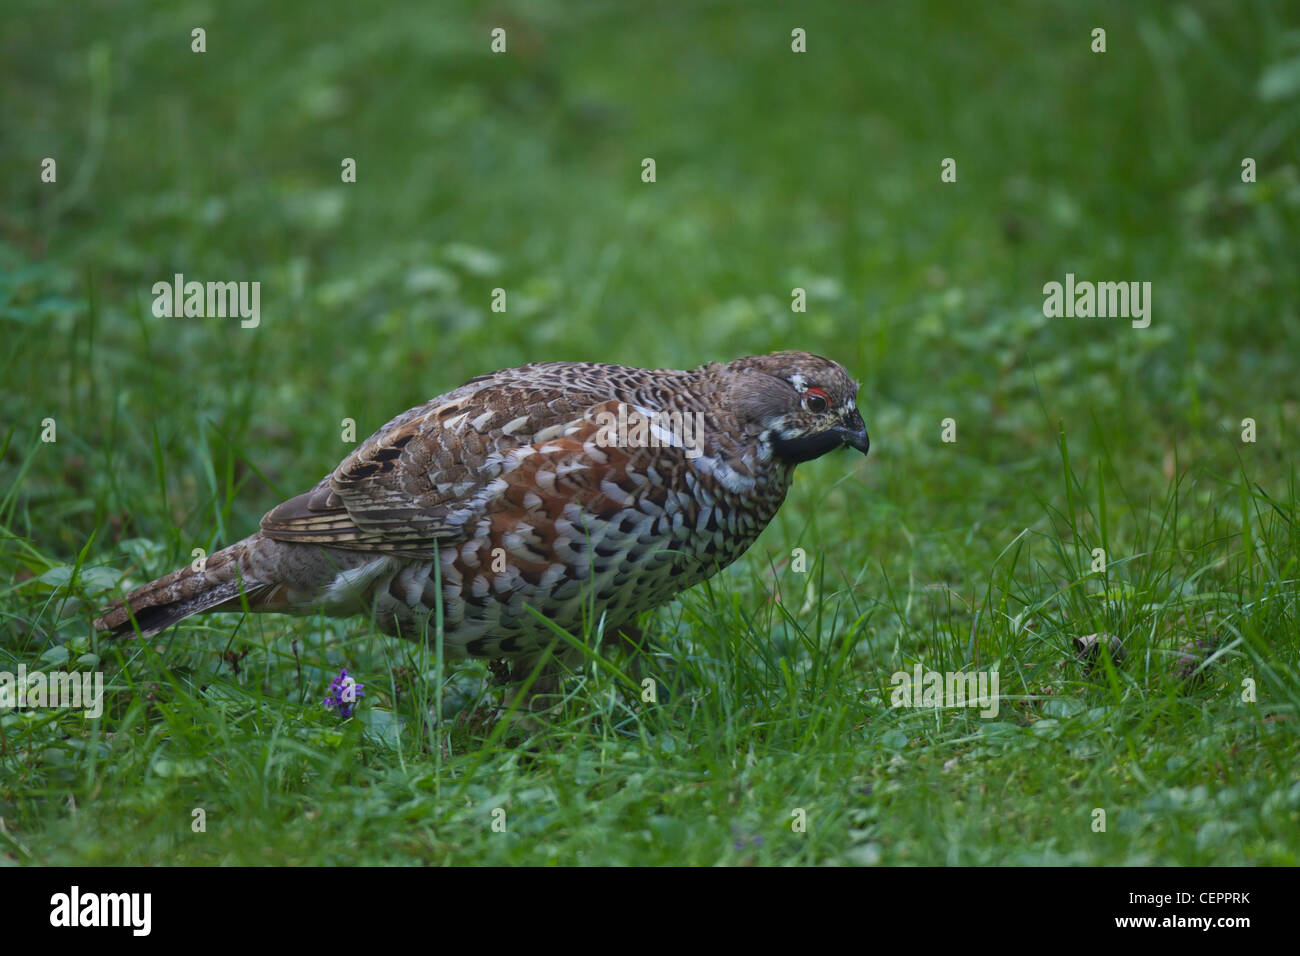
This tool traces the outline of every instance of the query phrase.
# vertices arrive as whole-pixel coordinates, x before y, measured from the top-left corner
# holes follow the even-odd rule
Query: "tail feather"
[[[200,570],[187,566],[141,587],[108,607],[94,623],[96,628],[116,637],[136,633],[149,637],[192,615],[207,611],[238,610],[245,606],[258,606],[273,586],[247,578],[238,559],[245,549],[244,541],[209,557]]]

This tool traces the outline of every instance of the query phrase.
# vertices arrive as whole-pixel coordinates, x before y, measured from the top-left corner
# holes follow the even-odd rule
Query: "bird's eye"
[[[812,412],[819,413],[826,411],[830,405],[830,401],[829,397],[825,391],[819,388],[814,387],[807,390],[804,395],[804,402],[807,409]]]

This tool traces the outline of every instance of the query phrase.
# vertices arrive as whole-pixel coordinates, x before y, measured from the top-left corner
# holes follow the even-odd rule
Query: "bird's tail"
[[[129,635],[138,631],[143,638],[151,636],[196,613],[258,607],[273,587],[270,583],[257,580],[244,559],[258,534],[143,586],[109,606],[94,623],[97,629],[108,632],[113,637]]]

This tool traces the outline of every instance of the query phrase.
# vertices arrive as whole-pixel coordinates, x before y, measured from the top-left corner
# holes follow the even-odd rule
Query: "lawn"
[[[0,671],[101,673],[104,709],[0,708],[0,862],[19,864],[1300,864],[1300,374],[1300,15],[1287,2],[699,3],[674,8],[600,2],[136,2],[89,4],[75,16],[40,0],[10,2],[0,48]],[[363,438],[399,412],[494,369],[553,359],[681,368],[782,348],[836,359],[859,379],[871,455],[842,451],[802,466],[784,507],[747,555],[714,579],[644,618],[651,652],[639,661],[593,651],[556,712],[535,723],[493,718],[510,697],[476,664],[454,667],[428,646],[381,636],[365,618],[195,617],[151,640],[104,640],[90,623],[107,600],[251,533],[264,511],[313,485]],[[260,282],[260,320],[156,316],[154,283],[187,280]],[[1148,319],[1047,316],[1044,285],[1077,281],[1150,283]],[[897,672],[998,674],[998,712],[929,699],[898,707]],[[355,715],[344,720],[321,703],[343,667],[366,687]],[[607,639],[597,626],[570,639],[592,648]]]

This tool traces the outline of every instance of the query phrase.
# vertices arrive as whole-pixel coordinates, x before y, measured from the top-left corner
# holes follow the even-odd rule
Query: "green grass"
[[[0,448],[0,670],[102,670],[109,688],[102,718],[49,709],[0,712],[0,859],[16,863],[1292,864],[1300,863],[1300,495],[1293,451],[1300,422],[1300,169],[1300,24],[1284,2],[923,4],[697,4],[675,17],[614,3],[275,4],[94,4],[76,17],[20,0],[0,36]],[[263,511],[314,483],[345,455],[343,418],[365,435],[397,413],[485,371],[537,360],[593,360],[678,368],[782,347],[834,357],[860,378],[872,455],[840,453],[802,467],[785,507],[750,552],[725,573],[647,618],[647,659],[592,654],[555,715],[535,730],[482,718],[501,693],[478,667],[442,667],[435,648],[378,636],[366,621],[223,616],[191,620],[151,641],[103,641],[89,622],[106,599],[251,532]],[[262,321],[153,318],[150,287],[178,271],[190,278],[262,282]],[[1065,276],[1153,283],[1153,322],[1043,318],[1043,285]],[[998,669],[1001,711],[890,707],[892,673]],[[357,717],[340,723],[320,702],[341,666],[367,687]],[[1123,658],[1077,661],[1072,641],[1090,633],[1121,638]],[[1214,658],[1185,680],[1179,648],[1212,640]],[[508,54],[487,52],[495,25],[508,27]],[[1089,52],[1092,27],[1108,29],[1108,53]],[[189,52],[192,27],[207,28],[207,54]],[[807,29],[808,54],[790,53],[792,27]],[[808,289],[808,313],[790,312],[792,287]],[[340,183],[342,157],[357,158],[358,182]],[[39,181],[44,156],[58,159],[58,183]],[[493,288],[508,290],[508,312],[488,311]],[[943,158],[957,159],[957,183],[939,181]],[[645,156],[657,159],[657,183],[639,180]],[[1240,182],[1245,156],[1257,161],[1258,183]]]

